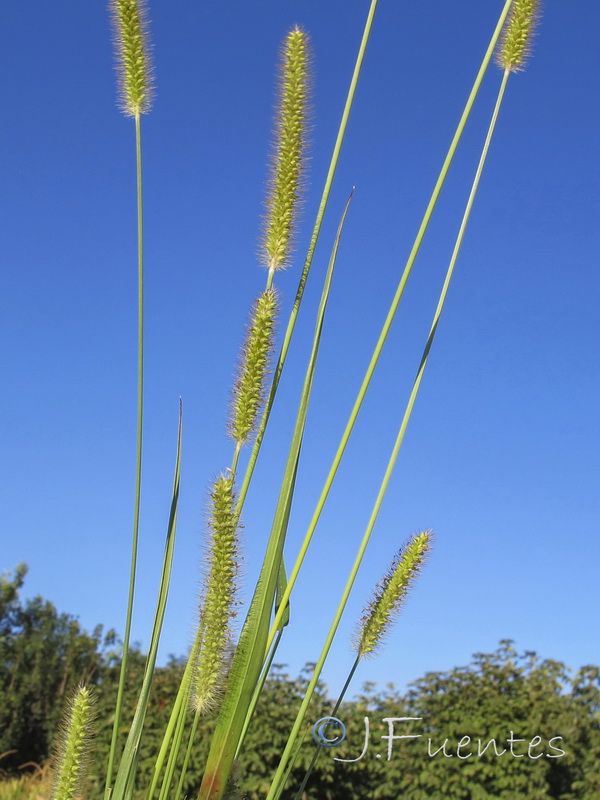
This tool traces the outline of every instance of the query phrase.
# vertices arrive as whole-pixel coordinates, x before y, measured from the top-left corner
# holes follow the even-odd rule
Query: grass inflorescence
[[[264,291],[254,304],[241,355],[238,376],[234,386],[229,425],[230,434],[238,447],[247,444],[255,427],[266,389],[266,379],[269,367],[269,359],[274,347],[274,336],[277,307],[277,296],[273,288]]]
[[[215,480],[211,493],[211,505],[209,523],[211,538],[208,554],[209,567],[205,582],[198,631],[197,661],[193,675],[192,706],[201,713],[214,708],[222,692],[232,640],[230,624],[235,613],[236,593],[236,581],[239,569],[238,556],[238,518],[236,513],[233,476],[224,474]]]
[[[536,27],[539,20],[541,4],[540,0],[514,0],[496,56],[499,66],[503,69],[512,72],[522,71],[531,52],[532,42]]]
[[[118,81],[120,92],[121,107],[126,116],[136,117],[150,110],[153,92],[152,71],[149,42],[146,0],[109,0],[115,33]]]
[[[276,138],[270,171],[266,218],[263,243],[265,265],[272,271],[287,267],[301,191],[308,110],[309,90],[309,38],[305,32],[296,27],[288,34],[283,48],[276,122]]]
[[[389,631],[390,624],[399,611],[401,605],[424,564],[431,545],[431,531],[427,530],[416,535],[400,550],[392,562],[386,574],[376,589],[369,605],[364,612],[356,639],[356,650],[360,658],[368,654],[373,654]]]
[[[91,752],[91,741],[94,733],[95,717],[94,705],[95,701],[93,690],[80,685],[71,701],[66,713],[57,747],[55,774],[51,800],[75,800],[83,793],[87,768],[89,764]]]

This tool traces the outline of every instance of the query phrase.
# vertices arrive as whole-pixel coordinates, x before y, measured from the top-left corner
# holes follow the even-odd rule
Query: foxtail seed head
[[[209,571],[206,577],[197,638],[194,648],[197,658],[192,689],[192,702],[194,709],[203,714],[216,706],[221,696],[226,674],[231,641],[230,621],[235,614],[236,579],[239,571],[237,534],[239,527],[235,500],[233,475],[223,475],[216,480],[211,491],[211,511],[209,524],[212,531],[210,547],[208,555]]]
[[[109,0],[110,8],[115,31],[115,42],[121,107],[126,116],[139,117],[140,114],[148,112],[151,106],[153,88],[151,62],[149,56],[148,26],[146,6],[146,0]]]
[[[269,366],[269,360],[273,347],[274,330],[277,307],[277,298],[274,289],[267,289],[255,302],[243,346],[238,375],[233,391],[229,429],[231,436],[239,447],[246,444],[255,426],[261,404],[264,398],[266,380]]]
[[[429,550],[432,534],[431,530],[427,530],[412,537],[406,545],[396,555],[383,579],[376,589],[370,603],[364,611],[355,639],[355,645],[359,658],[374,652],[386,634],[393,618],[399,611],[400,605],[406,596],[411,584],[417,576]]]
[[[83,686],[79,686],[67,710],[59,736],[56,754],[56,768],[51,800],[74,800],[82,795],[84,786],[86,770],[90,759],[91,736],[93,736],[95,719],[94,706],[95,699],[92,690]]]
[[[537,0],[514,0],[509,16],[506,22],[496,55],[498,65],[504,70],[515,72],[523,70],[527,59],[530,54],[532,41],[536,25],[539,19],[541,2]]]
[[[309,91],[309,36],[297,27],[289,32],[283,45],[280,75],[280,85],[277,109],[275,147],[270,167],[269,190],[263,244],[264,265],[273,271],[287,266],[300,198],[305,146]]]

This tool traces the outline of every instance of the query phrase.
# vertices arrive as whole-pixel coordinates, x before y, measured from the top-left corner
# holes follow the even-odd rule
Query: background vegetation
[[[321,754],[306,794],[324,800],[457,798],[526,798],[530,800],[596,800],[600,793],[600,668],[588,665],[573,675],[558,661],[541,659],[533,652],[517,653],[510,641],[502,641],[494,654],[476,654],[471,664],[443,673],[428,673],[401,694],[391,684],[381,691],[366,683],[361,694],[343,705],[338,714],[349,728],[346,743]],[[0,582],[0,749],[4,779],[0,784],[0,800],[47,797],[46,772],[35,768],[48,758],[65,697],[80,679],[97,687],[99,728],[95,744],[95,761],[89,779],[89,797],[100,798],[110,738],[115,690],[118,680],[117,640],[113,631],[104,636],[99,625],[90,636],[71,615],[58,612],[52,603],[39,597],[24,602],[18,597],[27,571],[23,565]],[[253,800],[265,795],[310,675],[310,664],[302,675],[292,679],[281,665],[269,678],[246,749],[246,755],[236,772],[241,795]],[[180,681],[183,660],[173,657],[167,666],[158,669],[149,707],[147,731],[142,742],[140,773],[144,784],[149,780],[166,721]],[[500,751],[511,731],[527,742],[538,734],[544,743],[534,752],[550,752],[546,744],[550,738],[561,735],[566,756],[557,759],[486,755],[461,759],[455,756],[457,743],[465,735],[486,740],[495,737]],[[422,733],[423,739],[395,742],[391,760],[387,761],[381,736],[389,732],[384,717],[422,716],[413,730],[396,728],[396,733]],[[203,726],[188,775],[188,797],[197,792],[215,719],[208,719]],[[135,647],[130,652],[131,669],[125,694],[124,731],[132,719],[145,658]],[[314,750],[310,735],[305,742],[284,796],[292,800]],[[332,701],[322,684],[309,717],[313,721],[330,713]],[[337,762],[332,757],[357,758],[363,748],[365,715],[371,724],[370,747],[363,759],[353,764]],[[431,736],[433,753],[447,739],[446,753],[454,752],[453,757],[427,755],[427,740]],[[526,745],[515,746],[515,752],[526,753]]]

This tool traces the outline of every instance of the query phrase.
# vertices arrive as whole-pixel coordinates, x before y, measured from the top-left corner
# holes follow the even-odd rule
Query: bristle
[[[372,653],[381,642],[388,630],[393,618],[398,612],[401,604],[420,569],[430,548],[432,533],[429,529],[412,537],[406,546],[399,551],[383,579],[378,586],[370,603],[364,611],[355,640],[356,649],[359,657]]]
[[[277,107],[276,140],[270,173],[266,220],[263,242],[264,265],[273,271],[287,267],[300,198],[305,146],[309,91],[309,36],[297,27],[289,32],[283,47],[279,99]]]
[[[146,5],[146,0],[110,0],[110,8],[115,31],[115,43],[120,95],[120,105],[126,116],[137,117],[141,114],[148,112],[151,106],[153,88]]]

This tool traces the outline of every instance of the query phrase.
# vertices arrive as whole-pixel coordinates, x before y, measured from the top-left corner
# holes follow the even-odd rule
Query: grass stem
[[[361,660],[361,655],[358,654],[349,672],[343,687],[330,713],[331,718],[335,716],[342,702],[346,692],[352,680]],[[302,800],[303,794],[310,777],[322,750],[321,746],[317,744],[310,763],[302,782],[295,796],[294,800]]]
[[[141,118],[139,112],[135,117],[137,215],[138,285],[138,327],[137,334],[138,354],[137,377],[137,419],[135,485],[133,528],[129,587],[122,658],[121,662],[113,728],[107,771],[106,786],[108,790],[112,785],[119,729],[122,712],[124,690],[127,670],[136,577],[140,511],[142,470],[143,395],[144,371],[144,272],[142,166]]]

